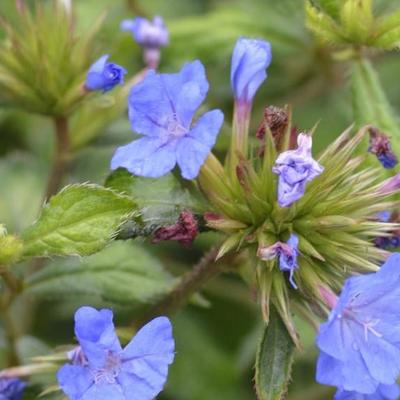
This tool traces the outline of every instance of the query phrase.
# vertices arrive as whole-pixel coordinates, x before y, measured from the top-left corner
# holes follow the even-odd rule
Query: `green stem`
[[[0,275],[3,279],[7,289],[4,293],[1,300],[1,307],[2,317],[4,322],[8,344],[8,349],[7,362],[8,366],[18,365],[19,362],[16,344],[18,336],[12,313],[10,311],[10,307],[14,299],[22,290],[22,282],[5,266],[0,266]]]
[[[58,191],[62,183],[63,178],[67,170],[70,157],[71,146],[68,128],[68,121],[66,117],[57,117],[54,119],[55,131],[55,151],[53,163],[47,185],[45,195],[45,200],[47,200]]]
[[[194,266],[192,270],[184,275],[174,289],[164,298],[152,307],[137,324],[138,326],[159,315],[168,315],[172,314],[184,306],[188,301],[192,294],[196,292],[207,282],[220,274],[223,270],[220,262],[216,263],[215,259],[218,253],[218,247],[213,248],[201,258],[199,262]]]

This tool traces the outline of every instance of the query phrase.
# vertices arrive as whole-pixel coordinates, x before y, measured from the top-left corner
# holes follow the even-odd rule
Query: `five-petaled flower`
[[[177,163],[181,170],[182,176],[187,179],[192,179],[196,178],[202,165],[205,161],[215,143],[218,134],[223,122],[223,113],[219,110],[208,111],[198,119],[194,126],[191,125],[194,114],[204,99],[208,90],[208,83],[203,66],[199,60],[185,64],[179,73],[171,74],[157,74],[153,71],[149,72],[143,81],[132,88],[129,97],[129,115],[133,131],[145,136],[117,149],[111,161],[111,169],[122,167],[136,175],[155,178],[163,176],[174,168]]]
[[[334,400],[395,400],[399,399],[400,393],[400,387],[396,383],[392,385],[379,385],[377,390],[372,394],[364,394],[355,392],[347,391],[340,389],[335,394]]]
[[[136,42],[143,47],[158,48],[168,45],[169,41],[169,33],[162,18],[159,16],[155,16],[151,22],[145,18],[141,17],[137,17],[133,19],[127,20],[123,20],[120,26],[121,30],[131,32]]]
[[[21,400],[26,384],[17,378],[0,378],[0,400]]]
[[[330,303],[333,308],[327,322],[322,324],[317,339],[317,344],[321,351],[317,365],[317,381],[321,383],[336,386],[345,391],[372,394],[376,392],[381,385],[391,385],[395,383],[400,374],[400,311],[398,306],[400,298],[400,253],[393,253],[378,272],[361,276],[351,277],[346,282],[338,300]]]
[[[312,145],[312,139],[310,135],[300,133],[297,140],[298,146],[297,150],[289,150],[280,154],[277,159],[273,168],[273,172],[279,175],[278,190],[278,202],[281,207],[285,207],[289,206],[294,202],[298,200],[304,195],[306,183],[311,181],[323,172],[324,168],[316,161],[312,157],[311,151]]]
[[[116,85],[124,83],[124,76],[127,72],[124,68],[114,63],[108,62],[109,55],[103,55],[91,66],[88,72],[85,84],[85,89],[92,91],[101,90],[104,92],[108,91],[114,88]]]
[[[240,38],[236,44],[233,52],[231,66],[231,84],[234,94],[236,100],[245,103],[251,103],[259,87],[267,77],[266,70],[271,62],[272,56],[270,43],[263,40],[243,38]]]
[[[71,357],[73,363],[64,365],[58,372],[57,376],[60,387],[70,400],[98,400],[102,399],[123,400],[137,399],[144,400],[153,400],[162,389],[166,381],[169,366],[174,360],[174,343],[170,321],[165,317],[159,317],[151,321],[142,328],[123,350],[114,329],[112,311],[107,309],[98,310],[86,306],[78,309],[75,315],[75,333],[80,345],[80,350]]]
[[[260,248],[258,251],[258,255],[261,259],[266,260],[270,260],[278,256],[280,270],[285,272],[289,272],[289,281],[294,288],[297,289],[294,279],[294,273],[299,267],[297,262],[297,258],[299,253],[298,248],[299,239],[296,234],[291,234],[287,242],[278,242],[271,246],[264,248]]]

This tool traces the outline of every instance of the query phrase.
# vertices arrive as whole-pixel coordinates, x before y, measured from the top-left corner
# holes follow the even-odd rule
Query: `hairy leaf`
[[[256,364],[255,380],[257,395],[259,400],[280,400],[286,392],[289,379],[295,346],[284,324],[275,310],[271,309],[269,322],[266,327],[257,353]]]
[[[68,186],[55,196],[51,198],[50,202],[44,207],[39,218],[32,226],[22,233],[22,238],[24,242],[24,256],[67,255],[75,254],[80,255],[88,255],[100,250],[107,244],[116,233],[121,225],[136,209],[135,203],[130,198],[118,194],[101,186],[84,184]]]
[[[81,261],[77,259],[70,259],[53,263],[31,276],[26,283],[26,293],[35,295],[40,298],[51,299],[68,298],[78,296],[88,298],[99,304],[103,302],[124,306],[150,303],[170,290],[176,280],[164,270],[159,260],[150,254],[138,244],[127,242],[116,242],[97,254],[85,258]]]
[[[120,168],[111,174],[106,181],[106,186],[132,198],[138,206],[140,217],[132,221],[125,225],[122,231],[123,236],[131,237],[150,234],[160,227],[170,224],[175,223],[179,217],[180,212],[184,210],[189,210],[195,213],[202,211],[202,205],[199,197],[194,195],[188,186],[187,188],[171,174],[165,176],[157,179],[143,178],[131,175],[127,170]]]

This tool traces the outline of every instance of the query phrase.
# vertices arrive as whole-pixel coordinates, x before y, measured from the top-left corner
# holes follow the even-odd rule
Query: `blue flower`
[[[379,385],[378,389],[372,394],[364,394],[355,392],[351,392],[340,389],[335,394],[334,400],[395,400],[399,399],[400,393],[400,387],[396,383],[392,385]]]
[[[299,253],[298,248],[299,239],[296,234],[291,234],[290,238],[286,243],[282,242],[277,242],[271,246],[258,249],[258,256],[263,260],[270,260],[278,256],[279,262],[279,266],[280,270],[285,272],[289,272],[289,280],[292,286],[297,289],[294,279],[294,273],[298,268],[297,258]]]
[[[111,170],[122,166],[135,175],[155,178],[163,176],[174,168],[177,163],[181,170],[182,176],[187,179],[193,179],[198,175],[200,168],[206,159],[215,143],[219,131],[223,122],[223,113],[219,110],[212,110],[201,116],[193,126],[191,126],[194,114],[204,99],[208,90],[208,84],[203,66],[199,60],[184,65],[180,73],[172,74],[157,74],[153,71],[149,72],[143,81],[132,88],[129,97],[129,115],[133,131],[145,136],[117,149],[111,161]]]
[[[116,85],[124,83],[124,76],[127,72],[124,68],[116,64],[107,62],[109,55],[103,55],[91,66],[88,72],[86,80],[85,87],[89,90],[101,90],[104,92],[108,91],[114,88]]]
[[[397,165],[398,161],[397,156],[393,152],[391,147],[390,140],[388,136],[378,131],[378,129],[371,127],[369,130],[370,137],[370,141],[368,150],[370,153],[375,154],[377,158],[384,168],[390,169]]]
[[[266,70],[271,62],[272,56],[270,43],[263,40],[240,38],[236,44],[233,52],[231,66],[231,84],[236,100],[247,103],[251,103],[259,87],[267,77]]]
[[[144,47],[159,48],[168,45],[169,41],[169,33],[162,18],[159,16],[155,16],[152,22],[144,18],[140,17],[135,18],[130,20],[126,20],[122,21],[120,26],[122,31],[127,31],[132,32],[134,38],[136,42],[140,45]]]
[[[312,143],[312,137],[306,134],[300,134],[298,137],[298,148],[295,150],[289,150],[280,154],[277,159],[273,168],[273,172],[279,175],[278,190],[278,202],[281,207],[286,207],[298,200],[304,195],[306,183],[311,181],[323,172],[324,168],[316,161],[312,157],[311,153]]]
[[[169,366],[174,360],[174,343],[170,321],[165,317],[159,317],[151,321],[142,328],[123,350],[114,329],[112,311],[107,309],[97,310],[90,307],[80,307],[75,314],[75,333],[80,345],[80,350],[83,356],[73,358],[73,363],[64,365],[58,372],[57,376],[60,387],[70,400],[129,400],[133,399],[152,400],[160,393],[166,381]]]
[[[345,283],[343,290],[326,323],[322,324],[317,339],[317,344],[321,351],[317,365],[317,381],[321,383],[339,387],[346,391],[353,391],[364,394],[374,394],[380,385],[393,385],[400,374],[400,311],[398,306],[400,298],[400,253],[393,253],[377,273],[349,278]]]
[[[26,386],[26,384],[19,379],[15,378],[0,378],[0,400],[21,400],[22,398],[23,392]]]

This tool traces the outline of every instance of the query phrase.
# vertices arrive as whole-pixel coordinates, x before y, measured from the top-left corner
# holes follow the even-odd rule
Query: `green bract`
[[[388,50],[396,48],[400,45],[400,11],[385,15],[379,16],[374,15],[373,10],[373,0],[318,0],[314,1],[308,0],[306,3],[306,22],[308,27],[312,30],[319,40],[343,46],[346,45],[365,46]]]
[[[64,8],[56,3],[44,6],[37,2],[34,13],[26,8],[20,11],[12,25],[4,20],[0,21],[0,26],[6,33],[5,39],[0,42],[0,105],[18,107],[34,113],[55,116],[66,116],[75,108],[85,95],[83,87],[87,70],[93,60],[92,51],[92,44],[93,38],[99,27],[99,22],[87,33],[78,37],[75,31],[71,15],[66,12]]]
[[[261,306],[265,320],[269,320],[269,308],[272,303],[283,319],[294,341],[298,342],[296,330],[292,320],[292,311],[296,310],[310,318],[324,309],[319,289],[323,284],[338,292],[346,276],[376,270],[388,254],[374,245],[373,238],[388,235],[398,225],[379,222],[376,216],[378,212],[394,208],[397,203],[390,198],[391,194],[380,190],[382,180],[381,169],[362,165],[365,158],[355,153],[369,127],[363,128],[352,138],[351,129],[347,130],[316,159],[325,169],[323,173],[308,184],[304,197],[289,207],[281,208],[277,201],[277,176],[271,171],[277,157],[276,142],[280,145],[280,152],[288,149],[291,127],[290,122],[280,140],[275,139],[266,125],[264,156],[255,150],[250,160],[242,158],[236,169],[236,177],[225,170],[216,158],[210,156],[199,177],[200,185],[213,207],[213,214],[206,215],[208,226],[225,233],[227,237],[219,252],[219,257],[230,251],[245,251],[249,260],[247,271],[243,270],[244,276],[256,283],[259,289]],[[293,289],[278,267],[276,259],[263,262],[257,255],[259,250],[264,249],[279,241],[286,242],[292,233],[299,237],[299,268],[294,275],[298,290]]]

